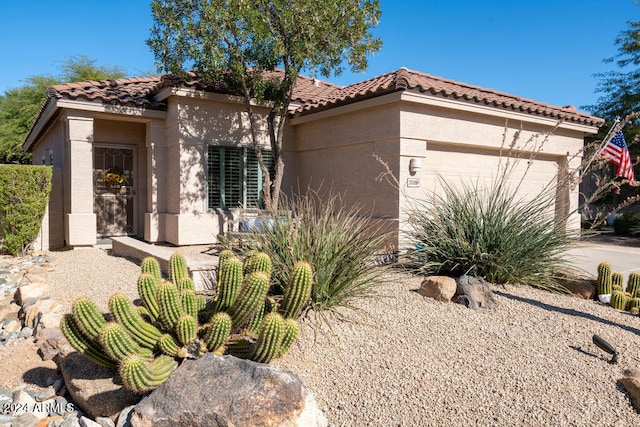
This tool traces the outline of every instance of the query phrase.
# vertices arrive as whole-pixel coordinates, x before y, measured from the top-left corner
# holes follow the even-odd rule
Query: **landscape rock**
[[[68,416],[65,416],[62,423],[61,422],[60,427],[80,427],[79,418],[78,420],[78,415],[74,413]]]
[[[19,332],[22,328],[22,323],[19,319],[15,318],[6,318],[3,323],[2,329],[3,333],[7,334],[7,335],[12,332]]]
[[[6,402],[11,402],[13,398],[11,390],[5,387],[0,387],[0,407],[0,412],[2,412],[3,406],[1,406],[1,404],[8,403]]]
[[[25,413],[31,413],[39,419],[47,418],[48,413],[44,411],[37,409],[39,408],[36,404],[36,400],[30,394],[23,390],[14,393],[13,399],[13,403],[17,404],[16,406],[16,410],[9,415],[19,416]]]
[[[169,378],[166,382],[136,405],[131,420],[132,427],[184,427],[196,425],[249,427],[258,426],[302,426],[306,427],[327,426],[327,420],[317,406],[313,395],[294,373],[278,369],[271,366],[229,356],[216,356],[211,352],[198,359],[185,361]]]
[[[103,416],[115,419],[123,408],[136,403],[140,400],[140,396],[126,389],[117,379],[117,371],[97,365],[76,352],[72,352],[62,359],[59,367],[64,378],[66,386],[74,402],[92,418]]]
[[[33,283],[49,283],[49,272],[45,267],[40,265],[35,264],[26,268],[25,271],[24,276],[20,284],[25,285]]]
[[[35,328],[39,326],[41,328],[48,328],[57,327],[64,313],[62,305],[52,299],[47,297],[33,301],[29,304],[23,304],[21,312],[22,312],[25,326]]]
[[[105,417],[97,417],[94,421],[102,427],[115,427],[115,423],[114,422],[111,418]]]
[[[429,297],[441,302],[450,302],[456,292],[457,285],[456,284],[456,280],[450,277],[444,276],[429,276],[424,279],[418,292],[420,294],[426,297]]]
[[[43,282],[38,282],[36,283],[30,283],[26,285],[19,286],[16,295],[16,300],[19,305],[22,305],[24,301],[31,298],[40,299],[49,296],[50,288],[50,284]]]
[[[0,426],[10,426],[15,422],[17,417],[12,416],[3,414],[0,414]]]
[[[11,423],[11,427],[35,427],[39,425],[40,419],[33,413],[28,412],[20,415]]]
[[[81,427],[100,427],[102,426],[98,423],[84,416],[83,416],[79,418],[79,423]]]
[[[453,301],[462,304],[472,309],[484,308],[491,309],[497,304],[497,301],[487,282],[482,278],[473,277],[473,276],[462,275],[456,280],[457,284],[457,289]]]
[[[625,377],[619,380],[620,385],[625,389],[629,396],[632,404],[636,411],[640,412],[640,371],[633,369],[628,369],[624,371]]]
[[[14,302],[6,303],[2,302],[4,303],[0,303],[0,320],[7,318],[18,318],[19,316],[20,306]]]
[[[26,339],[32,336],[34,331],[32,328],[28,327],[23,327],[20,332],[20,338]]]
[[[0,335],[0,347],[4,346],[4,347],[8,346],[14,342],[19,337],[17,333],[16,332],[12,332],[7,335]]]
[[[56,391],[53,386],[49,386],[39,392],[36,396],[36,401],[41,402],[51,399],[55,399],[56,395]]]
[[[116,427],[130,427],[131,425],[131,417],[135,408],[135,405],[132,405],[125,408],[121,411],[119,415],[116,423]]]
[[[57,328],[48,328],[43,330],[40,335],[38,340],[39,346],[38,353],[43,361],[54,360],[59,366],[62,360],[69,354],[75,351],[65,338],[60,329],[56,327]]]
[[[565,271],[555,273],[554,275],[557,281],[575,295],[585,299],[593,299],[596,297],[597,287],[597,278],[594,276],[580,270],[570,268]]]

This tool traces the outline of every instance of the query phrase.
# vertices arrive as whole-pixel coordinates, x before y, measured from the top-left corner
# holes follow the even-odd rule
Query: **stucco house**
[[[218,85],[208,85],[195,77],[188,81],[165,76],[61,84],[49,88],[47,98],[22,147],[33,153],[33,162],[53,167],[53,188],[40,244],[46,248],[93,246],[100,237],[134,235],[149,241],[183,245],[215,243],[218,235],[234,227],[241,208],[258,208],[261,172],[250,146],[247,117],[241,100]],[[438,174],[453,182],[472,177],[489,177],[496,173],[502,145],[520,129],[519,141],[537,141],[546,133],[554,131],[529,168],[522,192],[534,193],[551,180],[578,167],[585,135],[596,133],[603,120],[577,111],[572,107],[558,107],[402,68],[387,74],[344,87],[302,76],[297,83],[284,140],[285,177],[283,191],[317,185],[331,186],[388,223],[397,245],[408,197],[422,197],[436,185]],[[556,210],[559,215],[575,210],[578,202],[578,189],[557,193]],[[375,179],[385,170],[373,154],[382,158],[401,185],[400,189]],[[264,155],[269,158],[268,135],[264,132]],[[568,227],[580,227],[577,213],[568,223]]]

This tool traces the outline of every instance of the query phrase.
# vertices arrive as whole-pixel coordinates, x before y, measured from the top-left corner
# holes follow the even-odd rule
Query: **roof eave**
[[[98,114],[102,113],[140,117],[150,119],[167,117],[165,109],[154,109],[141,106],[126,104],[106,104],[99,100],[91,101],[76,99],[57,98],[53,97],[48,99],[43,110],[31,127],[21,147],[28,152],[33,146],[40,135],[46,130],[56,113],[64,109],[69,110],[80,110]]]
[[[48,97],[45,101],[43,109],[31,126],[22,144],[22,148],[27,152],[31,149],[37,138],[46,127],[57,111],[58,109],[58,99],[54,97]]]
[[[536,114],[484,104],[449,98],[415,90],[388,90],[384,93],[377,92],[332,104],[328,103],[310,110],[299,109],[291,117],[290,124],[295,125],[349,112],[400,101],[417,103],[462,111],[466,111],[487,116],[492,116],[502,118],[506,117],[526,122],[549,126],[558,126],[559,128],[581,132],[587,134],[595,134],[603,123],[592,123],[567,120],[559,116],[555,117]]]

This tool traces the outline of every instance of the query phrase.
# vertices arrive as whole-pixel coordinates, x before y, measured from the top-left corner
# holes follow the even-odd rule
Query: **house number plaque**
[[[421,182],[420,179],[421,178],[408,178],[407,181],[407,187],[420,187]]]

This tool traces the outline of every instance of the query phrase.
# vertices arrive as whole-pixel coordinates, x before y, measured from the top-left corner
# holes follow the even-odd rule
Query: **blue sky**
[[[404,67],[455,80],[501,91],[555,105],[573,105],[578,107],[595,103],[599,95],[594,93],[597,81],[593,74],[614,69],[614,64],[604,64],[601,59],[615,55],[614,40],[628,21],[640,21],[640,7],[631,0],[437,0],[405,1],[381,0],[382,19],[374,33],[383,39],[383,49],[371,58],[367,74],[346,74],[325,80],[344,85]],[[97,60],[99,65],[122,66],[131,76],[155,71],[154,58],[145,42],[152,24],[148,0],[75,1],[31,0],[14,1],[0,0],[0,93],[23,84],[28,76],[57,74],[61,61],[71,56],[84,55]]]

